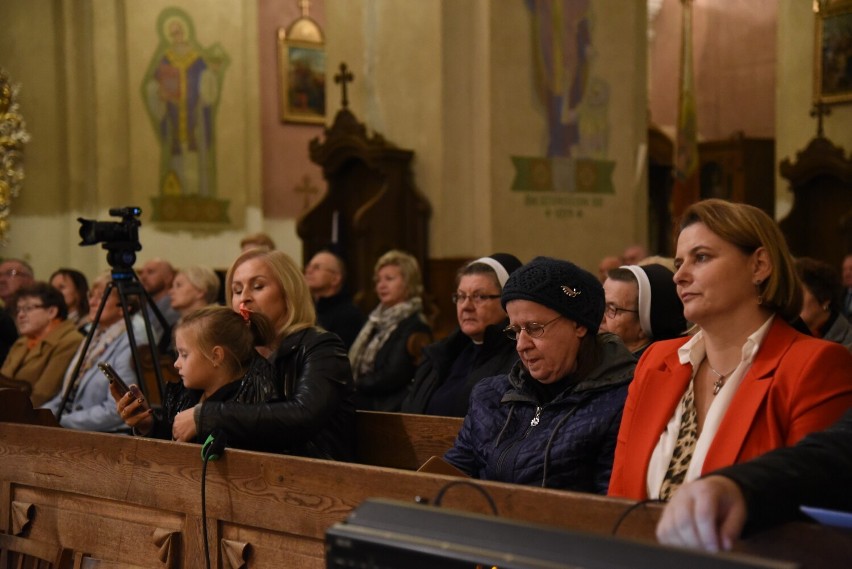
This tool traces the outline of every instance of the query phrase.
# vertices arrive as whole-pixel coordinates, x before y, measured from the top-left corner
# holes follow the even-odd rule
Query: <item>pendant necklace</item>
[[[736,367],[728,372],[723,374],[714,369],[709,363],[709,361],[705,359],[705,363],[707,363],[707,366],[710,371],[717,376],[713,384],[713,395],[716,396],[723,386],[725,381],[725,378],[731,374],[736,368]]]

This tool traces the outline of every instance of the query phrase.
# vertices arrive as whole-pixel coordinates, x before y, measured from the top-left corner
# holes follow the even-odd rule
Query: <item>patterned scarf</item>
[[[377,354],[401,321],[414,314],[422,311],[422,300],[418,296],[385,309],[380,303],[369,316],[367,322],[359,333],[349,352],[349,357],[352,364],[353,375],[356,379],[373,371]]]
[[[694,395],[693,382],[691,380],[683,397],[683,408],[678,436],[670,463],[663,480],[660,491],[660,499],[669,500],[685,479],[695,448],[697,440],[697,414],[694,402]]]
[[[125,323],[122,319],[105,329],[100,327],[95,331],[71,392],[68,397],[68,404],[65,408],[65,413],[70,412],[82,379],[88,370],[96,364],[109,346],[126,331]],[[63,383],[62,394],[66,391],[71,380],[71,376],[78,361],[85,344],[85,340],[80,346],[67,368]]]

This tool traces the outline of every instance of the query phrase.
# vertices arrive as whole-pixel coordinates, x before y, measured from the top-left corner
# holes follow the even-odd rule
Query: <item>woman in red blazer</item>
[[[755,207],[713,199],[696,203],[685,211],[677,244],[675,280],[686,319],[701,328],[693,337],[653,343],[639,362],[629,392],[618,437],[609,494],[636,499],[657,498],[668,499],[681,484],[721,467],[742,462],[775,448],[792,445],[808,433],[826,428],[852,406],[852,355],[842,346],[802,335],[787,324],[799,314],[802,290],[783,236],[773,219]]]

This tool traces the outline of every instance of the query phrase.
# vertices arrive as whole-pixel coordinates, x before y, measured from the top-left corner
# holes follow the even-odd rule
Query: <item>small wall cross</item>
[[[818,122],[817,135],[820,139],[824,137],[823,118],[831,114],[830,108],[825,103],[820,101],[814,104],[810,112],[810,117],[816,117]]]
[[[347,65],[343,62],[339,66],[340,71],[334,78],[335,83],[341,85],[342,95],[342,108],[346,109],[348,106],[347,87],[347,83],[354,81],[354,76],[348,69]]]
[[[306,174],[303,178],[301,184],[294,187],[294,191],[299,194],[304,194],[304,201],[303,210],[307,211],[310,207],[310,197],[316,194],[321,190],[318,187],[312,184],[310,176]]]

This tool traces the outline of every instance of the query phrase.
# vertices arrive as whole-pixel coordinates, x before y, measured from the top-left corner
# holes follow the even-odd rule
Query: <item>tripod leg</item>
[[[119,280],[117,284],[122,304],[125,308],[124,315],[132,354],[140,387],[144,395],[151,401],[151,394],[146,383],[138,346],[133,328],[131,316],[126,308],[128,304],[127,299],[128,295],[134,295],[139,299],[140,311],[148,341],[152,364],[157,382],[157,394],[161,404],[164,396],[164,382],[161,373],[157,340],[153,332],[147,308],[151,300],[138,280]],[[163,334],[167,333],[168,326],[163,318],[164,330]]]

